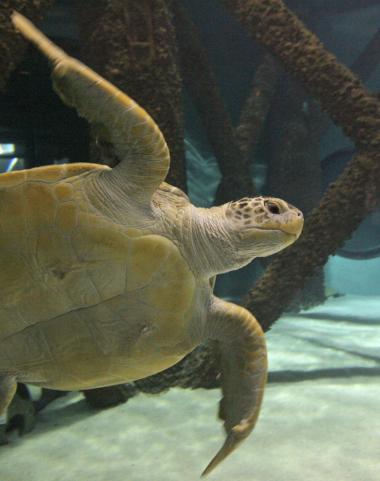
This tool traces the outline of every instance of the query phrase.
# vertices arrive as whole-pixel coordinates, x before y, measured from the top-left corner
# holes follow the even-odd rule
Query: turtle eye
[[[266,202],[266,206],[270,213],[277,215],[280,214],[280,209],[278,205],[276,203],[272,202],[268,201],[270,202]]]

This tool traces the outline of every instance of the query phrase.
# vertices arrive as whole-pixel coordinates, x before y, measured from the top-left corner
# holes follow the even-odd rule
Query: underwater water
[[[208,475],[209,480],[264,481],[380,481],[380,173],[374,162],[363,162],[341,188],[339,182],[361,152],[376,160],[380,121],[376,105],[355,125],[354,104],[362,85],[340,92],[338,87],[330,97],[283,58],[270,34],[262,43],[250,37],[244,21],[231,14],[236,6],[261,10],[259,0],[219,1],[185,0],[181,2],[94,0],[92,10],[78,0],[58,0],[36,12],[34,2],[10,1],[12,10],[26,4],[23,13],[33,19],[44,17],[36,25],[67,52],[100,69],[152,114],[172,150],[170,175],[197,208],[207,208],[247,196],[282,198],[305,213],[304,231],[284,259],[278,254],[217,271],[214,294],[225,300],[247,307],[264,327],[268,354],[268,379],[257,424],[246,440]],[[86,290],[73,274],[65,272],[66,253],[52,235],[34,260],[33,251],[39,251],[30,226],[36,221],[40,234],[50,232],[48,201],[34,203],[31,194],[22,210],[15,196],[5,195],[7,174],[40,166],[88,162],[114,164],[128,159],[133,168],[134,156],[147,161],[138,149],[153,132],[123,130],[123,138],[103,136],[102,128],[124,124],[118,106],[82,91],[76,102],[82,113],[95,97],[95,105],[86,120],[93,120],[93,131],[74,109],[65,106],[51,88],[50,67],[37,48],[28,48],[22,56],[18,51],[0,97],[0,242],[7,255],[0,255],[0,285],[4,294],[0,310],[0,481],[105,481],[195,481],[222,445],[226,435],[217,412],[221,396],[220,379],[232,372],[229,409],[241,412],[242,385],[255,377],[244,344],[237,345],[237,357],[227,357],[229,364],[219,362],[227,339],[219,332],[212,335],[220,341],[211,360],[199,351],[151,382],[130,382],[124,390],[83,393],[81,389],[58,393],[42,382],[19,382],[15,398],[3,414],[1,410],[6,394],[5,376],[17,376],[24,366],[37,370],[43,353],[50,352],[52,365],[73,339],[83,352],[65,373],[73,384],[87,371],[80,365],[83,360],[102,371],[102,361],[88,353],[85,334],[81,329],[86,304],[60,312],[59,285],[74,298]],[[268,0],[268,10],[288,7],[340,62],[355,73],[369,93],[361,105],[379,100],[380,82],[379,28],[380,4],[374,0]],[[166,268],[140,304],[132,295],[119,308],[131,328],[120,334],[112,316],[108,330],[97,335],[108,349],[116,339],[127,343],[136,330],[148,329],[141,316],[164,318],[165,334],[157,337],[158,346],[132,348],[132,372],[144,372],[145,365],[166,365],[155,353],[166,352],[162,339],[183,338],[179,326],[189,314],[180,307],[188,299],[181,263],[162,250]],[[90,254],[120,243],[113,230],[102,237],[98,230],[94,247],[81,247],[78,258],[85,259],[93,288],[107,291],[119,282],[123,253],[91,270],[99,259],[93,260]],[[215,223],[205,229],[210,250],[178,250],[193,272],[201,271],[213,259],[225,230],[213,231]],[[198,31],[202,52],[181,37],[185,24],[175,6],[181,4]],[[147,247],[138,259],[144,270],[130,274],[137,285],[161,259]],[[39,271],[32,283],[19,266],[35,266],[44,258],[63,284]],[[92,201],[108,213],[120,208],[120,188]],[[22,343],[8,346],[12,326],[22,318]],[[0,26],[0,47],[11,48],[15,39]],[[139,210],[129,225],[138,237],[144,210]],[[125,181],[127,185],[143,178],[146,170],[136,168]],[[38,282],[51,290],[51,297],[33,296]],[[169,225],[186,209],[178,198]],[[198,62],[205,71],[204,56],[213,74],[199,78]],[[242,247],[230,245],[221,258],[225,261]],[[109,304],[96,318],[116,313],[117,305]],[[217,270],[196,294],[201,301]],[[37,336],[27,334],[32,322],[42,324]],[[318,77],[321,87],[332,75],[329,69]],[[194,227],[189,224],[177,228],[189,237]],[[110,215],[121,231],[125,217]],[[253,90],[248,121],[242,115]],[[143,223],[147,234],[157,233],[151,223]],[[9,14],[8,7],[0,6],[0,21]],[[135,191],[142,199],[151,186]],[[136,139],[137,150],[123,150],[128,141],[133,147]],[[41,185],[50,184],[52,178],[42,177]],[[45,343],[41,353],[38,342],[41,336]],[[179,68],[175,75],[168,58]],[[58,318],[50,331],[43,328]],[[215,81],[218,93],[207,87]],[[89,307],[104,303],[102,296]],[[200,307],[193,323],[204,314]],[[18,196],[29,195],[23,186]],[[178,81],[183,90],[177,99]],[[305,59],[305,70],[313,68]],[[140,125],[151,125],[140,117]]]

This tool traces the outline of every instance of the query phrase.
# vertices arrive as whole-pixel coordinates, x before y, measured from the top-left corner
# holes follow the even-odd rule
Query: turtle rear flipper
[[[12,400],[17,388],[17,383],[15,377],[11,375],[0,375],[0,418],[6,415],[7,409]]]
[[[52,42],[29,21],[19,13],[13,12],[12,19],[14,26],[28,39],[32,42],[47,56],[54,66],[52,77],[55,90],[65,103],[75,108],[79,114],[96,127],[100,140],[113,145],[116,157],[121,161],[112,171],[103,173],[105,178],[111,178],[112,182],[108,184],[112,187],[112,183],[118,184],[128,195],[141,201],[150,201],[152,195],[166,176],[169,168],[170,156],[166,142],[160,130],[148,113],[129,97],[92,70],[77,60],[69,56]]]
[[[208,474],[224,459],[250,434],[256,423],[260,409],[267,377],[267,354],[265,340],[261,327],[253,316],[245,309],[232,303],[226,302],[215,297],[207,323],[207,336],[220,342],[222,379],[221,380],[223,396],[220,402],[219,416],[224,422],[227,437],[222,447],[211,461],[202,474],[203,476]]]

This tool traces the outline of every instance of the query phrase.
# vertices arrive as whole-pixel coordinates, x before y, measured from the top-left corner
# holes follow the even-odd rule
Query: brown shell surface
[[[91,164],[70,164],[66,166],[52,166],[0,175],[0,289],[2,301],[0,307],[0,372],[14,373],[19,380],[59,389],[81,389],[109,385],[141,378],[164,369],[178,361],[194,347],[189,339],[188,330],[195,303],[195,279],[177,247],[167,238],[117,224],[99,213],[90,205],[83,188],[83,173],[89,170],[107,168]]]

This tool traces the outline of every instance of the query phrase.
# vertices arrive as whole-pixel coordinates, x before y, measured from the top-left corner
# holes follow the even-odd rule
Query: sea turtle
[[[267,375],[267,357],[264,336],[259,324],[247,309],[213,296],[215,275],[242,267],[256,257],[276,253],[292,243],[299,237],[303,224],[303,215],[299,210],[282,200],[269,197],[246,198],[208,209],[196,208],[181,190],[164,182],[170,161],[168,148],[161,132],[149,115],[126,95],[81,63],[67,55],[44,36],[36,27],[20,14],[14,12],[12,19],[15,26],[24,36],[36,44],[52,63],[54,88],[63,100],[91,123],[101,127],[102,138],[112,145],[120,162],[115,168],[85,163],[48,166],[0,175],[0,288],[2,300],[0,308],[0,414],[5,413],[14,393],[17,381],[63,390],[78,390],[118,384],[148,376],[175,364],[206,339],[219,341],[221,356],[221,380],[223,395],[219,412],[227,434],[225,443],[203,473],[208,473],[250,433],[257,420]]]

